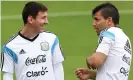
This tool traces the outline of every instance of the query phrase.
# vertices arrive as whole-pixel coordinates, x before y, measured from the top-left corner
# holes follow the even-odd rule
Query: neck
[[[35,29],[27,24],[25,24],[21,32],[20,30],[20,33],[24,36],[28,38],[32,38],[35,37],[38,33],[33,30]]]
[[[109,25],[108,24],[109,28],[111,27],[115,27],[117,26],[113,23]]]

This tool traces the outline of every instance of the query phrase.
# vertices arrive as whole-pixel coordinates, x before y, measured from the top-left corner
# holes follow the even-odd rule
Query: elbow
[[[93,60],[92,67],[96,69],[97,68],[99,68],[102,64],[103,66],[104,61],[97,59],[99,58],[93,57]]]

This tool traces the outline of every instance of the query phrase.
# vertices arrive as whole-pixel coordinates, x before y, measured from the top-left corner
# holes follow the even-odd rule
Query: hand
[[[77,75],[77,79],[78,78],[81,80],[88,80],[89,78],[89,72],[87,68],[78,68],[75,72],[75,74]]]

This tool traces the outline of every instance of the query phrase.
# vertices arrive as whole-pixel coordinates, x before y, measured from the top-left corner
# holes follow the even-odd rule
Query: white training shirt
[[[128,80],[129,73],[131,62],[132,55],[131,44],[129,39],[126,35],[122,30],[123,29],[121,29],[117,27],[111,27],[111,28],[103,30],[104,31],[101,31],[99,38],[99,44],[96,50],[96,52],[101,52],[105,54],[106,56],[107,54],[107,58],[102,66],[99,67],[97,71],[96,80]]]
[[[14,73],[15,71],[16,75],[16,79],[19,80],[55,80],[55,76],[53,70],[53,65],[60,63],[65,60],[63,56],[59,45],[59,41],[56,35],[52,33],[44,32],[40,33],[35,37],[33,39],[29,39],[25,37],[19,32],[18,34],[13,37],[4,45],[2,49],[3,49],[3,54],[2,52],[3,57],[2,66],[2,70],[3,72]]]

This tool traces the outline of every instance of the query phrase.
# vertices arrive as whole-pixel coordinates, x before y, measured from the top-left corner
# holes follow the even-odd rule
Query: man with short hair
[[[64,57],[63,56],[60,48],[59,43],[58,37],[54,34],[49,32],[44,31],[43,26],[46,26],[44,25],[48,24],[47,13],[47,7],[40,3],[32,1],[33,2],[28,2],[25,6],[22,13],[22,17],[23,19],[24,25],[23,29],[7,41],[7,43],[3,45],[2,52],[2,70],[4,74],[3,75],[4,80],[13,80],[13,74],[15,71],[16,75],[16,79],[19,80],[64,80],[64,74],[62,62],[64,61]]]
[[[99,43],[96,49],[95,53],[92,54],[92,56],[87,57],[86,61],[89,69],[97,69],[97,71],[91,71],[85,68],[79,68],[76,70],[76,74],[79,79],[81,80],[85,80],[92,79],[96,78],[96,80],[128,80],[128,79],[130,68],[132,56],[132,49],[130,41],[128,37],[123,31],[123,30],[118,27],[119,21],[119,14],[118,10],[113,4],[109,3],[104,3],[95,7],[93,11],[92,10],[92,15],[94,19],[93,23],[94,29],[95,29],[97,34],[99,37],[98,43]]]

